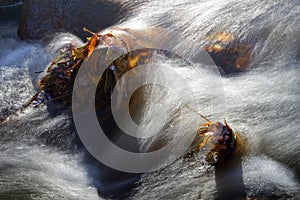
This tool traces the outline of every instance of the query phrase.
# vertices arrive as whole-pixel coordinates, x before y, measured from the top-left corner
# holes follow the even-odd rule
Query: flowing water
[[[250,70],[240,74],[228,76],[221,76],[217,73],[208,73],[206,66],[198,70],[187,66],[177,69],[177,64],[165,62],[164,64],[173,67],[185,76],[193,93],[183,98],[197,109],[212,119],[222,121],[225,117],[227,122],[245,138],[249,147],[249,155],[243,158],[241,163],[243,183],[248,196],[269,199],[300,199],[300,178],[300,136],[298,132],[300,125],[300,88],[300,4],[299,0],[277,1],[199,0],[158,1],[154,0],[140,2],[120,25],[131,28],[159,26],[181,34],[182,41],[178,41],[178,48],[184,56],[191,57],[196,55],[210,33],[226,31],[233,34],[254,46]],[[84,153],[77,147],[76,134],[72,128],[70,116],[62,112],[53,116],[44,108],[34,109],[30,108],[4,125],[0,125],[0,155],[0,199],[50,199],[98,199],[97,189],[101,183],[94,182],[91,167],[84,162]],[[33,72],[43,70],[61,46],[69,41],[80,42],[77,37],[67,34],[60,34],[50,41],[34,42],[30,43],[19,41],[15,34],[17,22],[2,22],[0,26],[1,31],[0,36],[1,43],[0,52],[0,100],[0,118],[4,118],[14,111],[35,93],[34,85],[38,75]],[[213,199],[217,192],[217,186],[214,168],[205,163],[200,155],[189,162],[180,159],[163,170],[144,174],[132,194],[132,199]],[[187,134],[192,137],[200,117],[191,113],[187,120],[180,121],[180,127],[171,125],[167,131],[177,133],[184,130],[180,135]],[[148,106],[143,121],[148,122],[153,114],[164,120],[154,102]],[[206,108],[206,102],[212,100],[225,106],[225,111],[220,113],[215,109]],[[215,92],[208,85],[203,86],[203,82],[222,83],[221,91]],[[156,94],[155,98],[159,97],[164,105],[172,106],[173,96],[161,98],[161,94]],[[140,147],[149,148],[149,143],[143,142]],[[159,126],[160,119],[152,122]],[[185,90],[184,85],[177,90]]]

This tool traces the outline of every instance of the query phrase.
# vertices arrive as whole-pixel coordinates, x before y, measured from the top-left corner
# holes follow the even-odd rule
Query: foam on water
[[[131,28],[153,26],[161,26],[180,33],[182,40],[178,42],[178,48],[185,57],[192,57],[198,54],[208,35],[220,31],[230,32],[255,47],[250,70],[244,73],[233,76],[222,77],[217,73],[209,71],[209,66],[196,65],[197,70],[190,66],[180,66],[175,63],[163,63],[183,74],[186,78],[192,91],[191,95],[183,97],[186,102],[213,120],[221,121],[225,118],[234,130],[238,130],[248,142],[250,153],[242,162],[243,178],[247,194],[254,197],[287,198],[296,199],[299,195],[300,153],[299,119],[300,107],[299,103],[300,51],[299,24],[300,16],[299,1],[257,1],[219,0],[143,1],[121,25]],[[69,128],[70,118],[64,115],[52,117],[44,109],[32,110],[18,117],[5,127],[0,127],[1,142],[0,179],[0,195],[15,195],[19,197],[37,198],[96,199],[97,195],[86,172],[86,167],[81,164],[82,159],[81,155],[70,151],[73,145],[73,133]],[[1,118],[13,111],[34,94],[32,81],[38,77],[32,72],[43,70],[60,48],[67,42],[80,42],[77,37],[67,34],[58,35],[50,43],[46,41],[46,48],[43,44],[20,42],[16,37],[9,34],[1,37],[0,58],[0,102]],[[201,155],[189,162],[180,159],[163,170],[143,175],[141,182],[132,198],[139,199],[161,198],[184,199],[213,199],[216,192],[214,169],[205,163],[203,157]],[[181,120],[173,119],[163,133],[159,128],[159,136],[151,141],[141,141],[141,147],[145,149],[150,148],[152,143],[161,140],[161,134],[166,133],[169,138],[187,135],[192,137],[200,121],[199,116],[185,110]],[[172,118],[178,109],[174,103],[177,99],[172,95],[164,96],[166,91],[154,94],[142,120],[146,123],[151,123],[158,126],[166,117],[161,115],[157,102],[166,108],[168,118]],[[215,87],[225,94],[225,112],[218,113],[218,109],[210,106],[212,102],[221,104],[224,100],[219,91],[209,92],[210,88],[204,83],[208,81],[222,83]],[[49,146],[45,146],[43,142],[37,141],[36,137],[45,139]],[[183,91],[187,85],[181,85],[176,89]],[[12,32],[9,26],[3,25],[4,29]],[[153,116],[158,117],[152,121]]]
[[[67,154],[45,146],[37,145],[26,145],[21,142],[15,143],[9,143],[1,144],[1,160],[0,164],[1,168],[0,177],[0,198],[35,199],[97,199],[98,196],[96,188],[92,186],[84,166],[82,165],[80,156]]]
[[[159,25],[182,34],[182,41],[177,42],[184,55],[194,57],[205,42],[205,38],[210,34],[223,31],[232,33],[238,37],[254,46],[254,52],[252,56],[251,71],[233,76],[221,77],[217,74],[211,74],[209,79],[204,78],[205,81],[222,81],[226,99],[225,103],[226,113],[215,118],[215,113],[205,113],[210,110],[203,109],[204,102],[210,102],[211,98],[221,103],[222,99],[216,94],[210,95],[204,90],[195,90],[190,96],[190,102],[199,101],[192,106],[215,120],[222,121],[225,117],[227,122],[245,138],[250,148],[250,154],[243,163],[244,182],[247,194],[254,197],[260,196],[274,198],[295,198],[299,196],[300,148],[298,144],[300,140],[298,132],[299,128],[300,110],[299,98],[300,64],[299,54],[300,50],[299,25],[299,1],[278,1],[274,2],[264,1],[238,1],[234,0],[220,1],[207,1],[181,1],[171,2],[150,1],[139,7],[137,15],[124,22],[124,26],[128,25],[137,20],[144,26]],[[212,199],[217,188],[212,182],[214,174],[208,171],[210,178],[201,175],[208,169],[197,168],[197,163],[182,163],[178,161],[167,169],[156,173],[145,175],[135,196],[138,200],[158,197],[173,198]],[[205,87],[201,81],[197,81],[197,74],[189,68],[191,80],[188,82],[195,88]],[[182,129],[192,131],[191,127],[195,127],[195,121],[200,121],[199,116],[193,115],[192,119],[187,120]],[[165,103],[176,101],[167,95]],[[150,112],[159,113],[152,105]],[[145,117],[144,121],[151,121],[151,115]],[[156,115],[158,121],[165,118]],[[181,174],[193,174],[190,178]],[[177,133],[176,126],[171,133]],[[173,63],[172,67],[178,67]],[[263,180],[262,184],[258,180]]]
[[[79,153],[74,153],[76,146],[74,140],[74,133],[70,127],[70,119],[67,115],[61,114],[56,117],[50,116],[44,108],[37,109],[29,108],[23,112],[14,117],[7,123],[1,124],[0,129],[0,199],[99,199],[96,187],[94,187],[93,182],[87,172],[87,168],[83,163],[83,156]],[[78,38],[69,34],[60,34],[49,42],[45,42],[46,47],[42,44],[37,42],[29,43],[21,41],[17,38],[15,34],[11,34],[10,29],[15,30],[16,23],[7,23],[0,27],[7,30],[6,34],[1,35],[0,58],[0,117],[3,119],[15,111],[35,93],[33,82],[39,77],[33,72],[43,70],[62,46],[69,42],[81,43]]]

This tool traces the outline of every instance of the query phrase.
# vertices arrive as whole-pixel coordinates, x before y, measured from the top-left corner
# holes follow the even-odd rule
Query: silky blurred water
[[[70,128],[70,118],[63,114],[56,117],[50,116],[46,109],[32,109],[30,108],[17,116],[8,123],[0,125],[0,199],[99,199],[97,191],[87,171],[87,167],[83,163],[83,158],[81,154],[76,152],[76,146],[74,142],[74,135]],[[36,42],[24,42],[19,40],[16,34],[17,26],[17,22],[12,21],[10,22],[1,23],[0,27],[1,31],[0,38],[0,84],[0,118],[4,119],[19,108],[23,104],[35,94],[34,84],[38,75],[33,72],[43,70],[60,48],[65,44],[71,41],[80,42],[76,37],[66,34],[62,34],[46,46]]]
[[[216,117],[209,110],[203,108],[203,103],[196,103],[192,104],[195,109],[209,116],[213,119],[221,121],[225,118],[229,124],[245,138],[249,146],[250,154],[242,160],[243,179],[247,195],[252,197],[276,199],[281,198],[288,198],[295,199],[299,198],[300,148],[299,144],[300,137],[298,133],[300,118],[299,90],[300,76],[300,14],[300,6],[299,1],[243,1],[231,0],[221,1],[215,0],[203,1],[149,1],[143,4],[129,20],[123,23],[124,26],[138,26],[142,27],[159,26],[181,34],[182,40],[177,43],[182,54],[189,58],[197,54],[205,43],[207,36],[217,32],[231,32],[242,41],[246,41],[254,46],[250,70],[244,73],[232,76],[220,77],[217,73],[209,78],[212,82],[222,81],[225,94],[225,115]],[[168,199],[214,199],[216,194],[215,176],[210,167],[205,167],[201,161],[189,163],[180,160],[167,169],[144,176],[134,198],[141,199],[159,198]],[[190,73],[192,86],[199,89],[191,97],[190,102],[203,98],[214,99],[219,103],[223,102],[222,93],[218,96],[211,96],[201,81],[196,81],[195,73],[192,69]],[[190,123],[184,125],[183,130],[191,130],[195,127],[194,120],[199,120],[199,116],[191,114],[194,119],[189,119]],[[205,81],[209,81],[206,75],[202,73]],[[166,103],[171,100],[167,98]]]
[[[298,199],[300,195],[299,189],[300,161],[300,136],[298,132],[300,125],[300,88],[300,4],[298,0],[282,1],[268,1],[206,0],[196,1],[192,0],[160,1],[153,0],[140,2],[120,25],[125,27],[134,28],[157,26],[181,33],[178,48],[182,54],[189,58],[197,55],[204,44],[208,35],[217,32],[229,32],[254,46],[250,69],[244,73],[227,76],[222,76],[203,64],[179,67],[176,63],[163,63],[183,73],[193,93],[183,98],[195,108],[214,120],[222,121],[226,119],[230,126],[244,137],[249,147],[249,155],[242,159],[243,179],[247,196],[268,199]],[[72,129],[70,116],[63,112],[51,117],[45,108],[34,109],[30,108],[4,125],[0,125],[0,199],[98,199],[97,188],[88,172],[88,167],[83,162],[83,156],[75,144],[76,134]],[[43,70],[62,46],[68,42],[81,43],[78,38],[66,33],[58,35],[49,41],[29,42],[20,41],[16,35],[17,21],[0,23],[0,103],[0,118],[3,119],[16,110],[35,93],[35,84],[38,76],[35,72]],[[137,187],[132,193],[132,199],[214,199],[217,192],[215,179],[214,168],[206,163],[201,155],[190,161],[178,160],[168,167],[156,172],[144,174]],[[159,115],[160,111],[155,103],[159,98],[160,104],[173,111],[178,108],[171,103],[176,99],[171,95],[165,97],[165,91],[155,94],[147,107],[143,120],[147,124],[154,116],[158,117],[152,123],[159,125],[160,120],[164,120],[166,116]],[[177,132],[180,138],[184,134],[191,138],[199,123],[203,121],[195,113],[185,111],[186,118],[166,128],[167,132],[159,132],[178,137],[171,134]],[[208,81],[215,83],[222,83],[223,88],[216,88],[224,93],[219,94],[204,83]],[[220,113],[210,107],[212,100],[217,104],[225,105],[225,111]],[[141,148],[151,148],[150,143],[141,141]],[[182,85],[178,90],[184,90],[187,85]],[[166,117],[172,117],[174,113],[169,112]],[[153,138],[160,141],[161,137]]]

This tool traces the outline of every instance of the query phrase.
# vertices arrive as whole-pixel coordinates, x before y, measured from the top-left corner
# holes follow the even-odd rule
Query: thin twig
[[[43,71],[37,71],[33,73],[38,74],[45,72]]]
[[[209,122],[212,122],[210,120],[200,113],[195,110],[188,105],[186,103],[184,106],[188,108],[192,111],[194,112],[204,119]]]
[[[31,105],[31,104],[37,97],[39,93],[38,91],[36,94],[31,97],[28,101],[25,102],[27,103],[25,103],[18,109],[14,112],[9,115],[9,116],[2,120],[0,120],[0,124],[1,124],[7,121],[11,116],[15,115],[20,112],[21,112],[25,109],[30,105]]]
[[[91,31],[85,27],[84,26],[83,31],[84,31],[89,33],[93,35],[95,34],[95,33]]]

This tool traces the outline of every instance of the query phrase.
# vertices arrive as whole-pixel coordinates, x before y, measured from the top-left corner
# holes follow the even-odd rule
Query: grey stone
[[[0,0],[0,7],[6,6],[10,6],[21,2],[24,0]]]
[[[88,34],[83,32],[81,28],[86,27],[96,32],[107,27],[112,25],[117,22],[126,11],[128,2],[119,0],[47,0],[24,0],[18,34],[23,39],[40,39],[50,34],[58,32],[70,32],[84,39]]]

